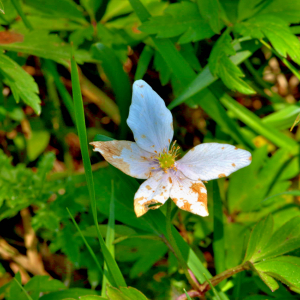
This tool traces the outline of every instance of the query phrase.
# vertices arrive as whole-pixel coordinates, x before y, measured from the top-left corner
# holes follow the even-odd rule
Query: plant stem
[[[184,271],[185,275],[188,280],[190,284],[194,289],[199,290],[199,284],[195,281],[192,278],[189,272],[187,264],[183,257],[181,252],[176,243],[172,233],[172,223],[171,219],[172,201],[169,199],[167,202],[166,224],[166,229],[168,237],[169,242],[172,248],[174,253],[182,267]]]
[[[249,270],[250,268],[250,267],[247,261],[245,263],[229,269],[217,275],[210,279],[210,283],[214,286],[218,285],[220,282],[232,276],[237,273],[241,272],[245,270]],[[211,289],[211,288],[208,282],[207,281],[200,286],[200,291],[205,293],[206,292]]]

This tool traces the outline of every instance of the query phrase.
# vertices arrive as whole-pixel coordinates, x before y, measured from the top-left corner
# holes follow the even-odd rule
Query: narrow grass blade
[[[71,70],[72,88],[74,103],[75,114],[77,129],[79,137],[82,156],[85,172],[89,193],[91,201],[91,205],[94,222],[97,230],[97,233],[100,245],[111,276],[114,280],[117,287],[122,286],[126,286],[126,283],[120,270],[116,262],[107,248],[99,230],[97,216],[97,212],[95,194],[93,177],[91,165],[89,155],[87,143],[87,138],[85,121],[82,98],[79,79],[77,67],[75,60],[74,53],[74,49],[72,49],[71,64]]]
[[[22,7],[19,0],[11,0],[12,3],[16,10],[19,14],[22,19],[22,20],[27,28],[30,30],[33,30],[33,28],[31,24],[28,20],[26,16],[23,11]]]
[[[188,294],[184,288],[185,295],[186,293],[187,300],[192,300]]]
[[[106,245],[110,252],[113,258],[114,258],[114,249],[115,229],[115,213],[114,194],[114,183],[112,179],[111,186],[111,193],[110,212],[106,236]],[[109,282],[106,276],[103,277],[102,285],[101,296],[105,297],[106,295],[106,286]],[[107,266],[105,262],[104,265],[104,271],[107,270]]]
[[[225,246],[224,235],[223,212],[223,204],[221,199],[220,194],[218,183],[217,180],[213,181],[213,215],[214,219],[213,248],[215,265],[216,273],[219,274],[225,271]]]
[[[297,142],[285,135],[279,131],[263,123],[260,118],[246,108],[240,104],[227,94],[220,95],[220,100],[223,105],[228,109],[232,111],[238,118],[240,120],[259,134],[263,135],[266,138],[276,145],[276,146],[285,148],[290,149],[293,154],[298,152]]]
[[[213,292],[216,298],[214,299],[218,300],[221,300],[221,298],[217,290],[216,289],[211,283],[208,277],[204,274],[204,277],[205,275],[207,281]]]
[[[74,225],[82,238],[88,250],[96,264],[101,275],[103,275],[102,267],[101,266],[96,256],[96,255],[88,243],[79,227],[74,218],[70,212],[68,208],[66,208]]]
[[[143,77],[146,73],[152,57],[153,57],[154,51],[150,46],[146,45],[143,50],[139,58],[139,59],[136,72],[135,75],[134,80],[138,80],[143,78]]]

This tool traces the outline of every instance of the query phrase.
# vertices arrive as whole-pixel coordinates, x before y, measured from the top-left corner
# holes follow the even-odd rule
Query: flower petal
[[[139,147],[147,151],[154,153],[160,153],[164,149],[168,149],[173,136],[173,124],[171,112],[167,109],[165,104],[161,97],[143,80],[134,81],[133,89],[132,103],[130,107],[129,118],[128,116],[127,123],[133,132],[135,140]]]
[[[149,205],[159,203],[164,204],[169,197],[170,190],[172,186],[171,180],[169,179],[170,175],[161,171],[156,173],[153,177],[151,177],[142,184],[139,188],[135,195],[134,200],[134,209],[138,218],[143,215],[150,209],[156,209],[160,207],[159,205],[156,205],[149,207]]]
[[[252,158],[250,152],[240,149],[228,144],[210,143],[204,143],[193,148],[181,159],[177,162],[176,166],[178,170],[182,171],[183,174],[189,178],[195,180],[210,180],[228,176],[233,172],[250,164]]]
[[[182,209],[201,216],[208,216],[207,201],[207,191],[203,183],[199,180],[192,180],[186,177],[179,171],[172,178],[173,184],[172,188],[170,192],[170,197],[175,203],[178,207]]]
[[[147,152],[140,148],[138,146],[136,143],[128,141],[109,141],[105,142],[95,142],[89,143],[94,146],[94,151],[99,151],[108,162],[125,173],[133,177],[141,179],[146,179],[151,175],[151,171],[153,167],[158,167],[154,161],[153,162],[154,156],[152,153]]]

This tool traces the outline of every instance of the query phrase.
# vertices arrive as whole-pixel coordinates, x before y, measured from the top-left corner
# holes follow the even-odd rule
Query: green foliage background
[[[300,26],[300,0],[188,0],[184,1],[150,0],[2,0],[0,8],[6,13],[0,15],[0,74],[1,78],[0,111],[0,256],[0,295],[8,300],[97,299],[137,300],[154,299],[191,299],[202,296],[206,299],[299,299],[300,281],[299,139],[299,104]],[[254,154],[252,164],[226,178],[207,183],[210,216],[203,218],[172,207],[172,234],[185,262],[199,283],[197,292],[193,291],[168,235],[165,205],[137,219],[133,210],[133,197],[140,183],[110,166],[88,148],[88,142],[133,138],[126,123],[130,104],[132,82],[143,78],[164,98],[174,117],[175,138],[182,149],[182,154],[201,142],[217,142],[233,144]]]

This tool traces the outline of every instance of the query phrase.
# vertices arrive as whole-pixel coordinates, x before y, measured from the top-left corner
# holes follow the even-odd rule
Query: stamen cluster
[[[178,155],[179,155],[178,151],[180,148],[180,147],[175,145],[176,143],[176,141],[175,140],[171,146],[170,150],[168,150],[164,149],[161,153],[160,152],[156,158],[158,161],[160,166],[163,170],[166,173],[168,169],[172,169],[176,171],[178,171],[177,170],[175,166],[175,160]]]

